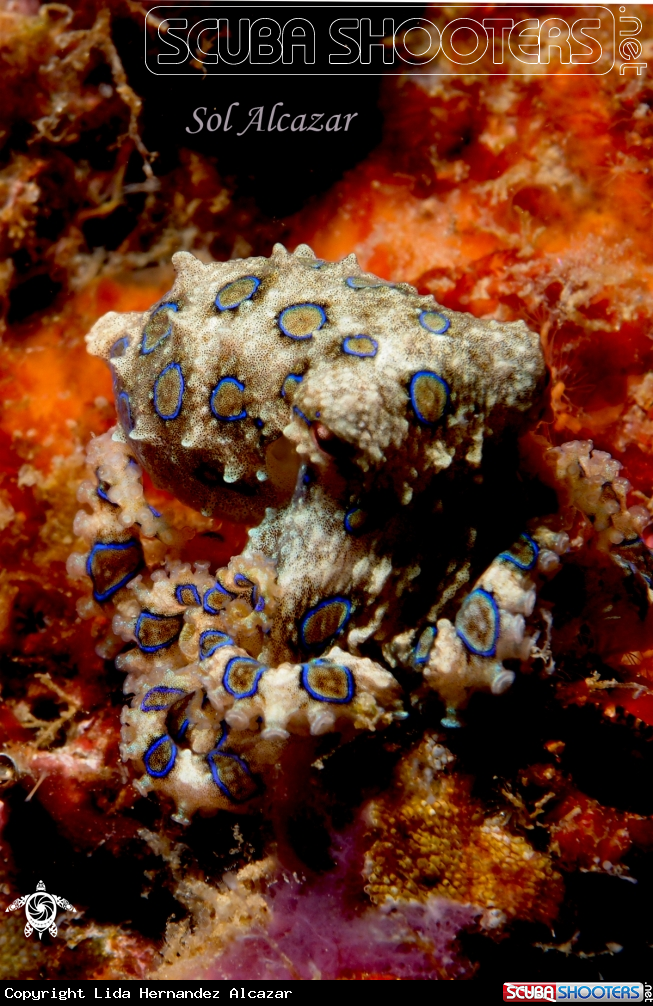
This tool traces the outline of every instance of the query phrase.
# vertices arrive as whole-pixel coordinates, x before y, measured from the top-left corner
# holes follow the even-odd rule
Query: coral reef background
[[[356,252],[364,269],[413,284],[448,307],[502,320],[524,319],[542,338],[552,378],[549,409],[520,446],[525,471],[543,443],[588,439],[624,463],[633,502],[653,510],[652,182],[653,92],[648,78],[608,73],[602,76],[387,78],[380,87],[383,134],[374,110],[365,136],[303,182],[294,204],[288,197],[298,168],[252,169],[192,143],[181,122],[165,118],[137,64],[143,11],[139,3],[44,5],[25,0],[0,5],[0,298],[2,306],[0,453],[0,596],[2,908],[42,879],[78,907],[46,949],[24,938],[20,918],[4,915],[0,935],[0,978],[241,977],[260,961],[261,977],[387,978],[544,976],[618,979],[650,963],[653,823],[653,630],[638,578],[622,579],[598,555],[564,570],[549,587],[556,675],[520,677],[501,699],[478,695],[470,704],[464,729],[444,735],[435,709],[412,722],[323,757],[298,775],[275,821],[252,815],[196,820],[188,829],[172,824],[155,801],[138,799],[118,754],[122,678],[98,643],[107,633],[101,617],[81,621],[66,570],[86,440],[113,424],[110,381],[102,364],[85,353],[83,335],[105,310],[144,310],[170,286],[169,256],[180,248],[214,259],[269,253],[274,241],[307,242],[325,259]],[[149,501],[164,500],[180,527],[192,527],[184,559],[223,564],[243,547],[245,530],[224,520],[203,518],[150,487]],[[298,915],[326,949],[319,952],[292,927]],[[644,21],[643,40],[652,32],[650,8],[628,8]]]

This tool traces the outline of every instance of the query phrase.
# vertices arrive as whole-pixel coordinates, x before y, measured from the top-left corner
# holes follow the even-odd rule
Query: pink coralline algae
[[[360,893],[360,865],[355,854],[355,842],[351,835],[340,841],[335,868],[319,878],[303,882],[296,876],[277,870],[264,893],[265,910],[260,921],[237,931],[222,953],[195,956],[178,963],[167,975],[163,970],[157,977],[245,980],[322,980],[367,978],[426,979],[468,978],[474,970],[455,944],[458,933],[478,922],[482,910],[477,906],[455,902],[433,894],[424,901],[387,900],[381,907],[371,907]]]
[[[472,906],[461,905],[434,895],[424,904],[399,902],[382,910],[369,908],[360,916],[347,916],[325,882],[320,882],[309,892],[292,882],[282,886],[273,900],[272,921],[267,931],[250,931],[237,940],[201,977],[216,979],[331,979],[389,975],[404,980],[462,978],[470,975],[471,966],[458,956],[452,945],[460,930],[474,923],[480,911]]]

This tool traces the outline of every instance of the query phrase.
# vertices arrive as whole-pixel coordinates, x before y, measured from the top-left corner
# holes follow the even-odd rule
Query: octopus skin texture
[[[85,545],[68,559],[69,575],[88,583],[87,615],[99,607],[113,615],[113,639],[132,644],[116,657],[130,703],[123,709],[122,756],[141,775],[135,785],[144,794],[154,790],[175,805],[174,818],[185,824],[194,813],[259,806],[273,789],[285,756],[309,758],[317,737],[333,731],[342,743],[406,717],[419,697],[436,692],[446,707],[443,724],[454,727],[470,693],[482,689],[498,695],[510,686],[519,667],[553,667],[548,647],[549,611],[537,603],[539,584],[556,571],[571,542],[558,516],[530,521],[512,541],[499,541],[493,561],[477,528],[486,454],[513,441],[541,403],[546,376],[539,339],[523,322],[501,323],[447,310],[405,283],[392,284],[361,271],[353,255],[335,264],[318,260],[305,244],[291,254],[278,244],[271,256],[204,264],[185,251],[173,257],[177,279],[166,297],[147,313],[105,314],[87,336],[89,352],[107,359],[113,373],[118,426],[88,445],[89,478],[80,486],[75,532]],[[619,464],[584,442],[551,451],[553,477],[572,507],[604,515],[595,526],[606,550],[635,539],[650,517],[626,506],[627,483],[619,477]],[[225,514],[250,526],[248,545],[223,568],[211,571],[209,562],[184,563],[178,556],[184,533],[146,503],[142,472],[205,517]],[[605,505],[605,484],[615,485]]]

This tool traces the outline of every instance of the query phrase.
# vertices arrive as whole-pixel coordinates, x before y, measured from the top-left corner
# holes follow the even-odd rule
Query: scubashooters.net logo
[[[197,74],[222,75],[319,75],[404,74],[410,66],[424,74],[527,75],[546,73],[572,75],[605,74],[618,64],[621,73],[645,71],[640,40],[633,38],[642,30],[637,18],[624,16],[626,7],[580,6],[570,18],[568,6],[542,5],[539,17],[523,18],[523,8],[507,6],[483,7],[466,6],[427,7],[428,17],[396,17],[398,6],[300,6],[172,5],[151,7],[145,19],[145,56],[147,68],[155,75]]]

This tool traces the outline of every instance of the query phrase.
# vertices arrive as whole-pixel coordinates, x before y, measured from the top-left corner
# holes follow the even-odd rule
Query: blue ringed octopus
[[[539,338],[523,323],[481,319],[447,309],[405,283],[391,283],[363,271],[353,255],[338,262],[321,261],[303,244],[291,254],[277,244],[271,256],[204,264],[186,251],[175,254],[176,283],[149,312],[104,315],[87,336],[89,352],[107,360],[113,376],[118,425],[87,445],[88,478],[80,485],[74,530],[81,541],[68,561],[68,575],[87,584],[79,613],[110,612],[113,634],[99,648],[126,674],[121,753],[138,777],[134,785],[144,795],[154,790],[174,806],[174,819],[186,824],[194,814],[260,806],[276,783],[287,748],[310,760],[317,738],[332,732],[343,745],[362,732],[383,730],[433,693],[442,701],[444,726],[454,728],[471,694],[482,689],[501,696],[521,670],[552,674],[550,607],[538,601],[541,584],[559,569],[564,555],[591,542],[650,587],[648,567],[637,551],[649,511],[627,505],[628,484],[613,458],[581,441],[549,450],[547,460],[563,508],[508,530],[500,519],[495,543],[487,533],[487,480],[542,404],[547,375]],[[251,526],[245,550],[216,571],[208,561],[184,562],[179,556],[192,530],[180,529],[146,502],[142,472],[207,519],[221,514]],[[583,518],[586,534],[570,542],[570,509]],[[498,514],[510,499],[510,487],[494,504]]]

